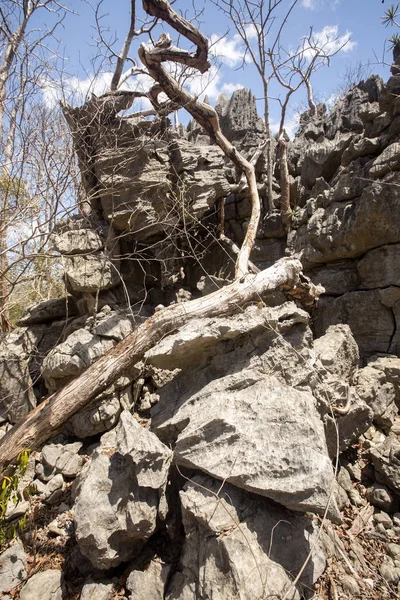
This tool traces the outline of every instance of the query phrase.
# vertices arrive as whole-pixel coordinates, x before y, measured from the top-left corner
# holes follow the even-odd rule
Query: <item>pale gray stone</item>
[[[97,448],[91,461],[86,464],[78,478],[75,493],[74,513],[77,539],[80,549],[96,568],[107,569],[128,560],[138,553],[155,530],[160,496],[166,484],[172,452],[159,441],[156,436],[140,426],[130,413],[124,410],[116,428],[102,436],[101,445]]]
[[[170,569],[170,565],[164,564],[158,561],[152,560],[144,571],[134,570],[130,572],[126,582],[126,588],[132,595],[135,600],[164,600],[164,595],[165,587]]]
[[[394,543],[387,543],[386,546],[387,553],[395,560],[399,560],[400,558],[400,544]]]
[[[372,408],[374,422],[377,426],[388,432],[394,423],[398,413],[396,402],[396,389],[392,382],[389,381],[384,371],[379,369],[373,362],[370,362],[367,367],[359,370],[355,379],[357,393],[364,402]]]
[[[64,585],[62,572],[58,570],[48,570],[34,574],[30,579],[29,579],[20,592],[20,600],[63,600],[66,596],[66,590]]]
[[[387,487],[381,484],[374,483],[371,487],[367,489],[366,496],[370,503],[384,511],[391,511],[396,506],[395,501],[395,497],[393,493]]]
[[[0,554],[0,592],[8,592],[25,580],[27,576],[27,558],[22,544],[19,540],[15,540],[10,547]]]
[[[373,464],[377,473],[377,477],[378,481],[385,484],[391,489],[398,494],[400,493],[400,440],[395,436],[390,433],[382,444],[371,449],[370,453]]]
[[[113,583],[109,582],[96,582],[90,581],[86,582],[81,591],[80,600],[110,600],[113,594],[114,588]]]
[[[314,341],[314,346],[317,356],[327,371],[336,378],[347,381],[351,380],[357,368],[359,360],[359,352],[357,344],[348,325],[343,324],[329,326],[324,335]]]
[[[50,502],[58,500],[61,496],[61,492],[64,490],[65,484],[63,477],[60,472],[54,476],[46,483],[39,480],[34,480],[34,484],[38,493],[42,496],[43,500]]]
[[[71,295],[63,298],[56,298],[41,302],[40,303],[26,309],[18,322],[18,326],[47,323],[55,320],[62,319],[76,315],[77,310],[75,300]]]
[[[196,600],[210,598],[213,590],[220,590],[220,598],[226,600],[240,596],[244,600],[250,600],[268,595],[280,597],[287,591],[287,598],[298,599],[300,595],[296,587],[291,588],[291,581],[297,574],[315,538],[316,531],[311,521],[293,514],[263,498],[248,494],[228,484],[223,485],[209,477],[196,476],[192,482],[188,483],[180,494],[182,503],[182,514],[186,537],[182,555],[180,572],[173,576],[167,595],[168,600],[175,598],[186,598]],[[323,571],[325,564],[325,558],[318,544],[313,555],[300,579],[300,585],[311,586]]]
[[[376,178],[382,177],[387,173],[398,170],[400,169],[400,143],[394,142],[385,148],[381,154],[374,160],[372,165],[370,169],[370,173],[371,177]]]
[[[48,354],[43,363],[43,377],[50,392],[55,391],[67,382],[81,373],[107,351],[113,347],[115,342],[111,339],[107,339],[94,335],[85,329],[79,329],[68,336],[66,340],[57,346]]]
[[[116,395],[111,395],[97,400],[75,414],[69,421],[73,429],[74,434],[79,438],[82,439],[110,430],[117,423],[121,410],[120,401]]]
[[[156,432],[162,436],[164,429],[179,432],[174,453],[175,462],[187,467],[195,468],[247,490],[266,496],[294,510],[311,511],[321,513],[325,510],[333,477],[332,467],[328,456],[322,422],[316,410],[314,397],[308,392],[296,390],[282,383],[275,376],[266,376],[255,370],[250,369],[214,380],[181,402],[178,388],[173,385],[169,392],[160,389],[161,399],[157,406],[153,422]],[[168,419],[163,418],[163,407],[166,403],[174,414]]]
[[[390,517],[387,513],[383,510],[379,512],[374,514],[374,521],[379,524],[382,524],[385,529],[391,529],[393,525],[392,519]]]
[[[83,458],[78,454],[82,446],[82,442],[76,442],[71,444],[48,444],[43,447],[41,455],[41,459],[44,465],[55,473],[60,473],[66,477],[76,477],[83,464]]]
[[[360,589],[359,585],[357,581],[354,577],[350,575],[345,574],[340,576],[340,582],[339,580],[340,585],[344,591],[351,595],[351,597],[355,597],[360,594]]]
[[[387,583],[395,585],[399,582],[400,576],[398,569],[394,565],[387,561],[384,561],[379,567],[379,573]]]
[[[55,250],[57,250],[61,255],[86,254],[91,252],[95,252],[104,248],[104,236],[100,236],[98,232],[88,228],[81,228],[79,229],[69,229],[54,235],[52,238],[52,244]]]
[[[102,251],[92,254],[87,254],[80,256],[76,255],[66,256],[64,261],[67,280],[67,284],[73,292],[77,292],[96,293],[100,290],[107,290],[117,285],[120,281],[119,269],[120,263],[118,258],[112,258],[106,253]]]

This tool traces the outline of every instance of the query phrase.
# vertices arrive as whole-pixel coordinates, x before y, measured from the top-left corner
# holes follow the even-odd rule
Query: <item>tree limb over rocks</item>
[[[65,422],[74,414],[86,406],[98,395],[110,386],[124,371],[140,361],[144,354],[165,336],[173,332],[193,318],[231,315],[250,302],[262,300],[267,292],[278,289],[287,290],[297,290],[298,294],[310,304],[317,300],[319,291],[313,284],[302,283],[302,266],[299,260],[292,258],[283,258],[267,269],[256,274],[248,274],[229,285],[205,297],[167,307],[157,312],[144,323],[91,366],[80,376],[65,387],[45,400],[21,422],[13,427],[2,439],[0,445],[0,473],[4,471],[23,449],[35,449],[56,433]]]
[[[206,38],[190,23],[174,12],[167,0],[144,0],[143,5],[148,14],[163,20],[197,46],[197,51],[193,53],[173,48],[169,36],[164,35],[151,49],[142,43],[139,52],[139,57],[156,83],[152,90],[153,105],[157,103],[157,95],[163,91],[172,103],[185,107],[239,169],[243,170],[249,186],[252,208],[251,218],[243,244],[239,251],[235,270],[236,280],[231,284],[207,296],[184,303],[172,305],[156,313],[136,330],[103,356],[76,379],[44,401],[21,422],[13,427],[2,439],[0,445],[0,473],[4,471],[23,449],[35,449],[56,433],[65,422],[110,386],[120,375],[140,361],[145,353],[163,338],[188,322],[191,318],[227,316],[232,314],[249,303],[261,301],[267,292],[280,289],[310,307],[317,299],[321,291],[302,275],[302,266],[299,260],[292,258],[284,258],[278,261],[270,268],[255,274],[248,271],[251,266],[249,259],[254,242],[260,215],[260,204],[253,164],[242,157],[236,149],[222,134],[216,111],[184,90],[163,67],[162,63],[169,60],[193,67],[204,73],[209,67],[207,55],[208,45]],[[88,119],[92,118],[91,105],[98,104],[106,115],[111,114],[121,107],[127,107],[135,97],[135,93],[112,91],[101,98],[90,101],[82,108],[88,111]],[[65,107],[64,111],[74,133],[75,109]],[[80,151],[85,153],[85,140],[83,136]]]

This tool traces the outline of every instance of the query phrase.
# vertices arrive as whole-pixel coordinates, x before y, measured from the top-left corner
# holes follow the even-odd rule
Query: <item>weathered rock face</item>
[[[128,412],[122,412],[118,426],[112,431],[103,435],[101,444],[91,462],[86,465],[79,478],[75,492],[75,501],[74,510],[77,540],[82,553],[89,558],[94,567],[106,570],[132,558],[138,553],[155,530],[160,497],[167,482],[168,471],[172,452],[158,440],[154,435],[142,428]]]
[[[294,349],[296,342],[290,336],[307,336],[307,315],[290,303],[274,309],[249,309],[241,316],[234,318],[219,321],[217,330],[210,320],[195,321],[185,328],[179,336],[180,344],[169,339],[169,353],[165,344],[149,353],[148,360],[160,366],[158,356],[163,356],[163,365],[173,369],[178,356],[186,355],[180,366],[198,363],[194,373],[199,388],[194,390],[185,373],[160,390],[160,400],[152,412],[152,428],[164,441],[175,444],[174,458],[177,463],[187,467],[199,469],[219,479],[233,483],[237,486],[268,497],[295,510],[312,510],[319,513],[325,510],[333,475],[324,440],[323,425],[316,408],[316,400],[310,392],[299,386],[309,384],[311,391],[313,364],[307,362],[306,356],[298,358]],[[269,323],[276,322],[277,331],[264,332],[263,323],[266,317]],[[214,342],[216,358],[210,363],[208,358],[202,366],[202,357],[208,355]],[[286,341],[281,340],[280,331],[290,332]],[[224,332],[231,344],[223,346]],[[254,355],[249,365],[247,358],[250,351]],[[280,370],[276,365],[277,359],[283,362]]]
[[[297,588],[291,585],[291,579],[306,556],[315,536],[314,526],[307,519],[294,517],[288,512],[262,498],[246,495],[232,486],[202,476],[198,476],[186,485],[181,495],[186,540],[182,560],[182,570],[173,577],[167,598],[205,599],[211,597],[214,589],[220,589],[219,599],[240,598],[244,600],[267,596],[287,597],[296,600],[301,598]],[[324,558],[317,547],[312,561],[304,572],[301,583],[310,585],[324,568]],[[290,537],[290,542],[282,546],[277,540]]]
[[[24,332],[19,331],[8,336],[3,336],[3,340],[0,340],[0,418],[3,422],[7,420],[13,424],[25,416],[36,406],[36,400],[33,390],[33,383],[30,376],[28,364],[29,354],[32,348],[27,337]]]
[[[264,122],[257,113],[256,100],[251,91],[244,88],[234,91],[230,99],[224,94],[220,95],[215,108],[219,116],[221,128],[224,134],[228,139],[233,141],[242,140],[245,135],[249,132],[262,134],[265,130]]]
[[[399,129],[396,96],[377,78],[371,78],[352,90],[335,108],[331,114],[319,114],[317,118],[320,134],[310,142],[305,123],[289,149],[291,173],[301,182],[303,208],[298,209],[294,218],[294,227],[289,236],[288,242],[291,249],[299,254],[313,281],[326,286],[327,294],[316,311],[316,333],[320,336],[330,324],[349,323],[363,356],[379,352],[399,354],[398,332],[399,310],[397,291],[391,288],[398,285],[395,264],[400,237],[398,223],[400,218],[398,140]],[[328,168],[323,172],[323,158],[333,143],[338,152],[332,150],[327,162]],[[381,96],[385,100],[379,104]]]

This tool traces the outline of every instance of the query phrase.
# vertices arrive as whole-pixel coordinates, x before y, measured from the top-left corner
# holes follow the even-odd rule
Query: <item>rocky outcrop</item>
[[[143,429],[128,412],[122,412],[117,428],[102,436],[101,443],[92,460],[83,470],[76,485],[74,507],[76,534],[80,549],[90,560],[94,567],[106,570],[136,556],[156,529],[160,499],[165,489],[171,457],[171,452],[154,435]]]
[[[256,160],[257,183],[264,210],[251,259],[262,269],[287,253],[297,253],[312,281],[326,289],[312,315],[280,292],[271,293],[236,314],[212,319],[198,318],[163,339],[89,405],[71,418],[57,436],[31,457],[29,481],[35,483],[35,498],[7,508],[6,523],[14,524],[33,504],[41,520],[21,536],[26,547],[57,558],[35,574],[20,544],[13,545],[0,556],[0,581],[6,594],[24,583],[19,597],[59,598],[67,593],[82,599],[120,597],[181,599],[282,597],[296,599],[324,597],[322,573],[326,567],[341,597],[388,599],[400,580],[398,537],[400,533],[399,433],[400,380],[399,179],[400,90],[397,70],[386,86],[375,77],[353,87],[329,114],[321,105],[314,116],[303,115],[297,137],[287,145],[293,207],[292,226],[287,236],[278,210],[267,214],[265,151]],[[78,142],[84,187],[93,212],[57,224],[52,247],[63,256],[68,298],[42,303],[22,316],[19,329],[1,340],[0,413],[3,433],[48,393],[56,392],[123,339],[162,306],[202,296],[229,283],[234,259],[217,239],[221,199],[225,199],[224,232],[240,245],[251,211],[247,187],[210,140],[191,124],[189,131],[171,128],[165,119],[151,121],[117,115],[127,102],[118,96],[108,100],[92,98],[82,109],[71,109],[68,115]],[[220,96],[217,107],[223,130],[250,159],[264,138],[264,128],[251,93],[240,89],[229,99]],[[272,180],[274,199],[280,200],[278,172]]]

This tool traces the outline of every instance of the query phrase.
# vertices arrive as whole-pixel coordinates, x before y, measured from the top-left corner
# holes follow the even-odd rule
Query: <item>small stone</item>
[[[371,441],[372,444],[375,445],[380,444],[384,442],[386,438],[385,434],[377,430]]]
[[[385,511],[390,511],[392,507],[395,500],[394,494],[385,486],[380,484],[375,483],[369,488],[367,490],[366,496],[368,501],[373,505]]]
[[[392,433],[396,435],[400,435],[400,419],[397,419],[393,424],[390,430],[390,433]]]
[[[393,514],[393,521],[395,525],[400,526],[400,513],[398,512],[397,512]]]
[[[344,591],[347,592],[352,595],[352,596],[357,595],[360,593],[360,589],[358,584],[355,578],[349,575],[343,575],[340,580],[340,584]]]
[[[80,600],[109,600],[113,593],[113,584],[110,582],[94,582],[89,580],[83,587],[81,593]]]
[[[395,566],[385,561],[379,567],[379,572],[383,578],[387,583],[396,585],[400,578],[399,574]]]
[[[359,465],[357,463],[353,464],[350,464],[345,467],[348,472],[353,480],[358,482],[361,481],[362,475],[361,469]]]
[[[392,521],[390,517],[387,513],[386,513],[382,511],[374,514],[374,521],[379,524],[382,524],[385,528],[386,529],[390,529],[393,525]]]
[[[363,434],[366,440],[368,440],[372,441],[376,433],[376,428],[373,426],[372,426]]]
[[[395,543],[390,543],[386,544],[386,549],[389,556],[396,560],[400,560],[400,545]]]
[[[367,587],[371,589],[374,589],[374,580],[372,579],[367,578],[363,580],[365,581],[364,582]]]

